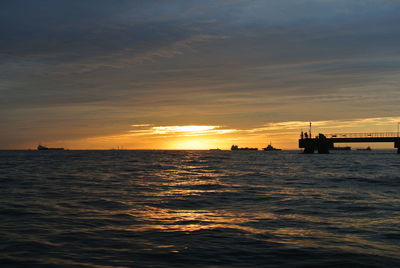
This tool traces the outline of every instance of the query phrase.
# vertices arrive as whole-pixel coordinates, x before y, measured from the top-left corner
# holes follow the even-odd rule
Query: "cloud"
[[[140,127],[148,127],[152,125],[150,124],[134,124],[130,126],[135,127],[137,128]]]
[[[173,136],[192,136],[215,135],[220,135],[224,134],[233,133],[238,130],[232,129],[225,129],[220,126],[191,125],[185,125],[183,126],[153,126],[149,128],[145,129],[134,130],[128,131],[131,133],[130,136],[156,135],[168,136],[172,135]],[[132,125],[137,127],[140,126],[145,126],[143,125]],[[149,126],[151,125],[146,125]]]
[[[311,122],[313,128],[324,133],[327,131],[341,131],[350,130],[359,129],[357,130],[363,129],[362,133],[363,132],[385,132],[389,129],[394,130],[400,121],[400,117],[377,117],[373,118],[366,118],[343,120],[333,120],[315,121]],[[288,133],[293,132],[297,132],[301,129],[308,132],[310,122],[302,121],[285,121],[283,122],[277,122],[265,124],[263,127],[245,130],[246,132],[253,133],[262,133],[275,132],[279,133],[284,132]],[[372,128],[376,130],[372,130]]]
[[[0,114],[2,127],[7,129],[2,141],[37,139],[44,135],[39,129],[50,129],[52,139],[73,136],[109,135],[122,132],[133,122],[137,122],[136,134],[150,133],[155,126],[228,126],[208,130],[207,134],[228,131],[256,135],[265,122],[296,122],[336,120],[350,120],[356,118],[397,116],[400,97],[399,56],[400,34],[400,2],[387,0],[371,1],[342,0],[222,1],[80,1],[76,2],[43,0],[35,1],[7,1],[0,2],[0,34],[4,37],[0,42],[0,72],[3,79],[0,83]],[[67,132],[57,131],[62,124],[70,126]],[[180,131],[161,135],[185,135]],[[152,125],[140,125],[148,121]]]
[[[284,121],[280,122],[275,122],[267,123],[262,126],[253,128],[245,128],[239,129],[225,128],[221,126],[199,125],[166,126],[153,126],[150,124],[131,125],[135,128],[141,128],[139,129],[130,130],[128,136],[144,136],[148,135],[175,136],[192,136],[215,135],[229,135],[233,134],[241,136],[265,134],[277,134],[282,133],[287,134],[292,133],[297,133],[301,130],[308,131],[310,122],[304,121]],[[400,121],[400,117],[376,117],[374,118],[364,118],[344,120],[331,120],[315,121],[311,122],[313,129],[317,129],[324,132],[334,130],[346,130],[359,129],[371,127],[376,128],[382,127],[381,131],[386,131],[390,128],[395,128]],[[367,128],[364,132],[370,132]]]

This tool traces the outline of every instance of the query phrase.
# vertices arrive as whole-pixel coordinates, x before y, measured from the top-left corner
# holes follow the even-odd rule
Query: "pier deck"
[[[394,148],[397,148],[397,153],[400,154],[400,138],[397,133],[393,132],[382,132],[380,133],[349,133],[327,134],[320,134],[314,138],[302,134],[299,140],[299,148],[303,148],[305,153],[314,153],[316,150],[319,153],[329,153],[329,150],[334,148],[334,143],[369,143],[394,142]]]

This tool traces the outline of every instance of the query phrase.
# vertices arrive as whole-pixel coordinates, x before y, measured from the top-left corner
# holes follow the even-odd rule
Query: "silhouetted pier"
[[[329,153],[329,150],[334,148],[334,143],[370,143],[393,142],[394,144],[394,148],[397,148],[397,153],[400,154],[400,138],[398,132],[392,132],[370,133],[349,133],[327,134],[320,134],[312,139],[311,134],[311,130],[310,134],[302,132],[299,141],[299,148],[303,148],[305,153],[311,154],[317,151],[321,154],[325,154]]]

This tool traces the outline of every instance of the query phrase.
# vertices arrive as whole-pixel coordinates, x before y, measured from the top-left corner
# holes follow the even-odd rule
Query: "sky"
[[[204,149],[215,148],[228,149],[233,144],[262,148],[271,142],[277,148],[296,149],[300,131],[308,129],[308,122],[313,122],[313,133],[381,132],[396,131],[400,120],[400,0],[145,0],[88,0],[82,1],[60,0],[0,0],[0,149],[34,148],[40,143],[50,146],[60,146],[71,149]]]

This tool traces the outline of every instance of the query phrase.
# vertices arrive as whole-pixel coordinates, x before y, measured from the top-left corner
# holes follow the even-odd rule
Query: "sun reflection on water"
[[[317,182],[296,175],[288,179],[285,178],[292,167],[286,166],[285,173],[274,168],[274,166],[264,169],[265,162],[257,166],[251,161],[236,169],[236,163],[221,169],[218,162],[238,155],[230,154],[224,158],[207,158],[207,153],[190,151],[179,157],[159,161],[157,166],[152,163],[152,173],[142,172],[134,184],[141,191],[136,194],[144,199],[126,203],[132,208],[119,213],[129,215],[135,220],[131,225],[115,227],[130,232],[136,232],[177,235],[181,232],[190,235],[206,234],[216,232],[234,234],[240,237],[247,237],[254,241],[260,241],[277,244],[286,248],[326,248],[368,254],[380,254],[384,251],[388,255],[393,255],[400,250],[398,246],[388,245],[378,240],[368,239],[356,232],[381,224],[388,225],[399,223],[393,219],[363,221],[356,217],[339,218],[334,212],[348,209],[343,202],[353,194],[353,190],[344,187],[339,189],[326,187],[314,188],[309,186]],[[179,252],[182,248],[176,248],[173,243],[149,244],[150,249],[162,249]],[[350,204],[358,207],[368,207],[367,203],[360,199],[357,204]],[[346,229],[357,230],[353,232],[342,233]],[[320,207],[326,207],[327,211],[321,210]],[[321,171],[322,176],[329,176]]]
[[[225,211],[197,210],[182,210],[164,209],[152,207],[147,207],[142,210],[133,210],[127,213],[147,223],[140,228],[140,231],[145,231],[157,229],[160,230],[173,232],[177,231],[186,232],[192,232],[206,229],[227,228],[241,230],[254,234],[260,234],[266,232],[264,230],[247,226],[245,225],[255,220],[248,214],[243,213],[243,214],[232,213]],[[275,215],[271,213],[263,213],[258,215],[258,217],[271,220],[276,219]],[[136,227],[135,230],[139,230]]]

